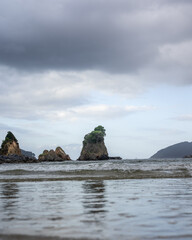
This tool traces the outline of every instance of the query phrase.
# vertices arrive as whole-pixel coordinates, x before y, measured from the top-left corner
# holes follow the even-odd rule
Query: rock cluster
[[[14,135],[10,132],[8,132],[5,139],[2,143],[0,151],[0,163],[32,163],[36,162],[55,161],[62,161],[71,160],[69,156],[64,151],[61,147],[58,147],[54,150],[44,150],[42,154],[39,155],[38,159],[35,158],[35,154],[31,152],[20,149],[19,144],[17,140]],[[106,134],[104,127],[98,125],[92,132],[85,135],[83,143],[83,147],[80,156],[77,160],[84,161],[92,160],[96,160],[121,159],[120,157],[109,157],[107,149],[104,142],[104,138]]]
[[[47,151],[49,150],[44,150],[42,154],[40,154],[38,160],[41,161],[60,161],[71,160],[69,156],[70,155],[67,155],[61,147],[57,147],[54,152],[54,150]]]

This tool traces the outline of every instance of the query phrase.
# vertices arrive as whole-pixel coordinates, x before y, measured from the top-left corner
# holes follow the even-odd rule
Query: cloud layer
[[[128,98],[143,93],[147,88],[159,83],[182,84],[192,84],[191,66],[192,58],[192,30],[191,26],[192,18],[192,2],[188,0],[147,0],[143,1],[137,0],[100,0],[96,1],[88,0],[8,0],[0,0],[0,109],[2,117],[32,119],[49,118],[53,115],[59,118],[65,117],[72,119],[80,118],[87,113],[98,112],[97,116],[107,117],[116,114],[120,116],[125,116],[131,112],[127,107],[127,103],[122,105],[114,103],[108,104],[98,99],[97,95],[104,93],[110,95],[120,94]],[[135,108],[142,111],[142,105],[136,105]]]
[[[31,0],[1,0],[0,5],[0,64],[27,70],[45,70],[49,69],[76,70],[94,70],[105,71],[115,73],[130,73],[141,70],[146,67],[163,58],[166,63],[166,58],[170,59],[170,54],[167,55],[166,46],[172,49],[172,44],[175,46],[190,41],[192,36],[192,30],[191,26],[192,18],[192,1],[150,0],[141,1],[137,0],[112,0],[98,1],[82,0],[78,1],[74,0],[41,0],[37,1]],[[175,59],[179,59],[180,55],[174,55]],[[184,51],[182,58],[188,53]]]

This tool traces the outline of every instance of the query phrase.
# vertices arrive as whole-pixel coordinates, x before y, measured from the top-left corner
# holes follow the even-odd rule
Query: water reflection
[[[2,189],[2,193],[0,198],[2,199],[2,203],[3,203],[2,207],[4,208],[7,218],[5,219],[3,219],[8,221],[14,219],[15,214],[17,210],[17,205],[19,196],[19,189],[17,184],[13,183],[6,183],[1,185]]]
[[[84,181],[86,182],[82,185],[84,192],[83,206],[85,209],[87,214],[99,214],[104,213],[106,212],[105,207],[106,203],[105,194],[105,186],[103,181]]]

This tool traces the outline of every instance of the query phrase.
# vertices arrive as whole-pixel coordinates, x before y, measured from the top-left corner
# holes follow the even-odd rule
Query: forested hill
[[[158,151],[157,153],[150,157],[153,158],[182,158],[189,155],[192,155],[192,142],[181,142],[167,147]]]

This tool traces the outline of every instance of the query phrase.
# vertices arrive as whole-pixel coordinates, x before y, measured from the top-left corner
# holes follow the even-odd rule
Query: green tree
[[[94,131],[98,131],[102,132],[103,136],[106,136],[106,132],[105,134],[106,131],[104,127],[100,125],[98,126],[94,129]]]
[[[105,130],[106,131],[103,126],[99,125],[101,126],[96,127],[91,133],[85,135],[83,143],[85,146],[88,143],[95,143],[104,141],[104,136],[106,136]]]

